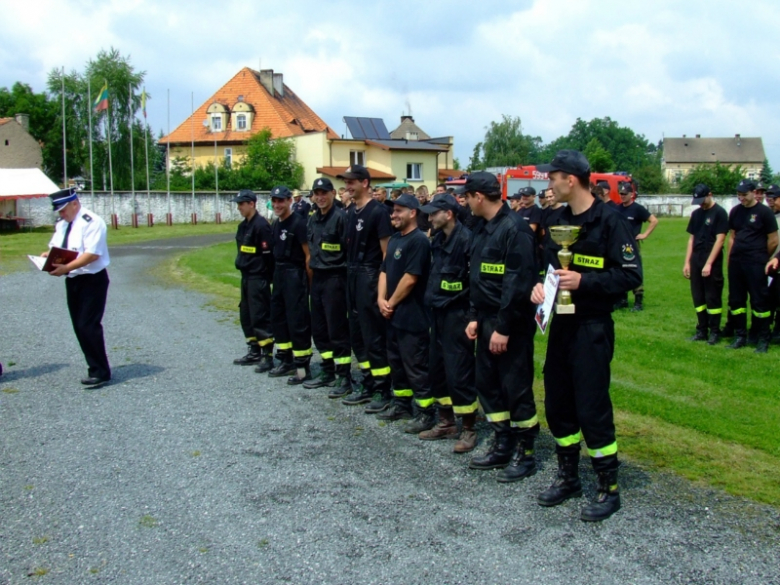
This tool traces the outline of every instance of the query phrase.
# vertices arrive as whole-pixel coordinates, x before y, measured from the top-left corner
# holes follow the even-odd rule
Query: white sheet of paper
[[[38,270],[43,270],[43,268],[45,264],[47,259],[44,257],[38,256],[28,255],[28,258],[34,263]]]
[[[553,306],[556,298],[560,276],[554,274],[555,268],[549,264],[544,283],[544,291],[545,297],[543,303],[537,306],[535,319],[542,334],[546,334],[546,329],[553,311]]]

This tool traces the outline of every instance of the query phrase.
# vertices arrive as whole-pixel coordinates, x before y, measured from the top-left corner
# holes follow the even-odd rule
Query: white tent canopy
[[[38,168],[33,168],[29,169],[0,169],[0,198],[9,198],[32,197],[46,196],[59,190],[59,187],[53,182]]]

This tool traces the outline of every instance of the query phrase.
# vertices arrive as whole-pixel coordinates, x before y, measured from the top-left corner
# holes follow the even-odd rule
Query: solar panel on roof
[[[344,120],[353,139],[363,140],[367,139],[372,140],[389,140],[390,136],[383,120],[379,118],[351,117],[344,117]]]

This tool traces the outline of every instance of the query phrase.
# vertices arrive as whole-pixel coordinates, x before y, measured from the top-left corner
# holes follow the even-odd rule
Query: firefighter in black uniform
[[[337,177],[345,181],[347,192],[352,202],[347,213],[347,294],[351,345],[363,374],[363,383],[342,401],[347,405],[367,404],[366,413],[377,413],[389,407],[391,402],[391,380],[386,345],[386,319],[381,315],[377,302],[377,291],[380,266],[383,260],[388,240],[393,231],[388,214],[381,203],[371,198],[369,171],[361,165],[353,165]]]
[[[517,194],[520,196],[520,205],[517,212],[527,223],[534,233],[538,233],[538,229],[541,224],[542,209],[536,205],[535,199],[536,195],[536,190],[532,187],[528,186],[520,189]]]
[[[780,279],[775,273],[777,269],[775,265],[774,271],[770,271],[771,267],[767,267],[767,273],[772,275],[772,282],[769,288],[771,305],[774,313],[774,324],[771,337],[771,343],[780,343]],[[767,206],[774,212],[776,220],[780,223],[780,186],[772,183],[766,192],[766,198]],[[778,245],[773,255],[773,259],[776,263],[780,249]]]
[[[754,322],[758,337],[755,353],[767,353],[770,338],[771,306],[765,268],[778,243],[778,224],[771,210],[764,205],[758,204],[755,198],[755,182],[745,179],[739,183],[737,190],[740,204],[731,209],[729,217],[728,272],[730,317],[735,333],[734,341],[727,347],[734,349],[738,349],[747,345],[747,298],[749,293]]]
[[[311,301],[312,334],[315,345],[322,356],[322,370],[318,377],[303,384],[305,388],[315,388],[325,386],[333,387],[328,396],[332,398],[339,398],[351,392],[350,376],[351,360],[346,295],[346,211],[335,206],[335,190],[329,178],[315,179],[312,190],[316,210],[309,220],[307,229],[310,257],[309,266],[312,272]]]
[[[462,432],[452,451],[462,453],[472,451],[476,444],[475,422],[478,405],[474,378],[475,374],[474,342],[466,337],[465,326],[468,322],[469,302],[469,265],[471,242],[471,231],[456,219],[460,207],[453,195],[447,193],[436,195],[431,203],[423,207],[436,234],[431,243],[432,265],[425,297],[425,304],[431,311],[429,370],[432,393],[438,412],[438,423],[431,429],[420,433],[419,438],[423,440],[436,440],[457,436],[456,414],[462,418]]]
[[[272,325],[277,351],[277,357],[282,363],[269,372],[269,377],[280,377],[294,373],[286,382],[290,385],[296,385],[310,379],[309,363],[312,354],[309,303],[310,272],[308,268],[309,252],[306,229],[306,221],[301,215],[292,212],[291,205],[292,194],[287,187],[277,186],[270,192],[274,213],[277,217],[273,224],[273,253],[275,261],[271,308]]]
[[[723,246],[728,229],[728,216],[725,210],[714,201],[709,187],[704,184],[699,184],[694,188],[692,205],[700,205],[699,209],[694,210],[689,221],[687,230],[690,235],[688,242],[683,270],[684,277],[690,279],[692,297],[697,317],[696,332],[691,341],[707,341],[711,345],[717,344],[720,338],[720,327],[722,311],[722,294],[724,285],[723,266]]]
[[[611,313],[616,300],[623,294],[637,287],[642,279],[641,264],[630,225],[590,194],[590,165],[583,154],[573,150],[562,150],[557,153],[551,164],[538,167],[539,172],[548,172],[556,200],[569,203],[550,225],[581,225],[578,241],[569,247],[573,255],[569,270],[555,270],[560,277],[559,290],[570,290],[576,313],[554,315],[551,322],[544,373],[546,415],[550,430],[557,444],[558,476],[552,485],[537,497],[541,506],[554,506],[582,494],[578,468],[581,439],[585,440],[593,467],[598,476],[597,500],[582,510],[581,518],[587,522],[606,519],[621,507],[617,479],[618,460],[612,404],[609,393],[610,368],[614,347],[614,328]],[[549,239],[545,249],[545,263],[560,268],[557,252],[562,248]],[[536,284],[531,300],[538,304],[544,301],[543,284]]]
[[[435,426],[435,408],[428,375],[428,354],[430,346],[428,317],[424,299],[430,267],[430,245],[426,234],[417,228],[417,212],[421,209],[418,201],[413,195],[405,194],[395,200],[392,218],[393,227],[397,230],[390,238],[379,276],[377,302],[381,313],[387,321],[387,350],[393,385],[393,405],[376,417],[383,420],[394,420],[414,418],[404,429],[405,433],[417,434]]]
[[[473,469],[506,468],[496,477],[500,481],[514,481],[535,474],[536,466],[533,454],[534,444],[539,428],[533,393],[533,337],[535,332],[534,307],[530,301],[530,294],[537,279],[536,271],[534,235],[524,220],[511,211],[501,199],[500,185],[495,175],[485,172],[472,173],[459,190],[466,193],[468,202],[475,215],[482,219],[473,232],[471,249],[470,292],[471,309],[466,333],[470,340],[476,341],[476,388],[487,419],[495,433],[495,441],[486,454],[474,457],[468,466]]]
[[[659,222],[657,218],[644,207],[633,200],[633,195],[631,184],[627,182],[622,182],[619,187],[619,194],[623,203],[612,208],[619,212],[630,225],[637,244],[637,254],[640,250],[639,242],[648,238]],[[633,291],[634,295],[634,305],[630,311],[635,312],[643,311],[644,290],[643,283]],[[616,309],[628,308],[628,297],[627,292],[616,304]],[[645,222],[649,223],[647,229],[642,233],[642,226]]]
[[[262,373],[273,369],[273,348],[274,340],[271,328],[271,283],[274,265],[272,250],[272,234],[270,224],[256,209],[257,198],[254,192],[248,189],[242,189],[232,201],[236,203],[240,214],[244,219],[238,226],[236,237],[237,252],[235,266],[241,273],[240,323],[248,346],[248,354],[233,361],[236,365],[257,365],[255,371]]]

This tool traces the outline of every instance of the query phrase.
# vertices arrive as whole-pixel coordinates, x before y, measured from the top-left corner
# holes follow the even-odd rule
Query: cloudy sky
[[[608,116],[657,142],[665,135],[761,136],[774,171],[780,171],[780,88],[777,31],[780,7],[777,1],[669,0],[510,0],[322,1],[307,0],[267,1],[37,0],[33,3],[0,0],[5,27],[0,45],[0,87],[22,81],[42,92],[48,71],[61,66],[78,70],[102,48],[116,47],[146,74],[149,120],[155,132],[166,128],[166,92],[170,88],[172,129],[189,115],[191,91],[198,106],[244,66],[282,71],[286,83],[339,133],[344,133],[343,115],[382,117],[391,130],[410,107],[417,123],[431,136],[454,135],[457,157],[465,164],[489,122],[506,114],[521,117],[525,133],[541,136],[545,142],[567,133],[576,119]]]

